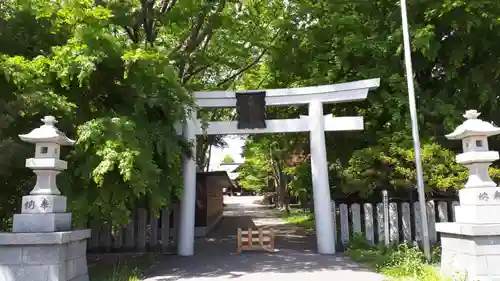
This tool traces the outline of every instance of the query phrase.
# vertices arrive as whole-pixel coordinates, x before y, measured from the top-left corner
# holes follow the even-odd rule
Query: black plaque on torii
[[[255,91],[253,92],[236,92],[236,105],[238,125],[238,129],[257,129],[266,128],[266,100],[265,102],[266,92],[264,91]]]

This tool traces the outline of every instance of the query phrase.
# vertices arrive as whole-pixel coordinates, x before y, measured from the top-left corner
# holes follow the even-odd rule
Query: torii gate
[[[238,121],[231,121],[209,122],[208,127],[204,132],[197,117],[197,113],[193,112],[189,120],[183,124],[182,133],[186,139],[196,144],[196,135],[250,134],[294,132],[310,132],[311,167],[317,242],[317,249],[320,254],[335,254],[335,233],[330,203],[330,191],[325,142],[325,131],[336,131],[363,130],[363,117],[333,117],[329,115],[323,116],[323,104],[366,100],[369,90],[376,89],[380,83],[380,78],[345,83],[319,86],[251,91],[202,91],[193,93],[197,104],[201,108],[234,108],[237,104],[237,93],[265,93],[265,106],[277,106],[309,104],[309,115],[294,119],[265,120],[265,128],[249,129],[238,129]],[[182,256],[190,256],[194,254],[195,215],[196,189],[196,176],[197,166],[194,158],[184,157],[184,188],[181,203],[179,229],[178,254]],[[197,152],[193,149],[193,156]]]

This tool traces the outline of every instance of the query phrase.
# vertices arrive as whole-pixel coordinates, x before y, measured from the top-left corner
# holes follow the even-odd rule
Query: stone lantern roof
[[[52,116],[46,116],[41,120],[45,124],[33,130],[29,134],[18,135],[23,141],[31,143],[53,143],[58,144],[64,146],[69,146],[74,145],[75,141],[68,138],[65,134],[55,127],[57,120]]]
[[[455,131],[445,136],[449,139],[456,140],[471,136],[487,136],[487,137],[495,135],[500,134],[500,128],[498,128],[493,125],[478,118],[480,114],[477,110],[469,110],[463,115],[467,120],[455,129]]]

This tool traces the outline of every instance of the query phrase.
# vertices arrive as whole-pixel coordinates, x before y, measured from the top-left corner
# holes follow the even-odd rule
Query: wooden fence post
[[[389,224],[390,228],[389,233],[390,242],[391,244],[395,244],[399,243],[399,220],[397,207],[397,203],[393,202],[389,203]]]
[[[373,209],[373,205],[369,203],[365,203],[364,206],[364,218],[365,224],[364,222],[365,228],[365,237],[369,244],[373,245],[375,244],[374,233]]]
[[[387,190],[383,190],[382,193],[383,203],[383,208],[384,228],[384,245],[387,246],[390,244],[389,222],[389,211],[388,194]]]
[[[147,218],[147,210],[143,208],[139,208],[137,211],[137,250],[140,252],[145,252],[146,248],[146,238]]]
[[[384,214],[383,203],[378,203],[376,207],[377,211],[377,218],[376,216],[377,224],[377,232],[378,236],[377,243],[379,243],[379,244],[383,242],[385,238],[384,227]]]
[[[113,248],[116,250],[121,250],[123,246],[123,226],[120,226],[117,230],[113,230],[113,239],[114,237],[113,244]]]
[[[179,230],[180,218],[180,205],[179,203],[175,203],[172,210],[173,214],[173,240],[176,246],[177,245],[178,245]]]
[[[361,220],[360,215],[361,217],[360,205],[356,203],[351,205],[352,223],[352,225],[353,233],[360,234],[362,233],[361,226]]]
[[[134,250],[135,248],[135,220],[133,216],[129,221],[125,228],[125,241],[124,245],[127,249],[128,250]]]
[[[162,220],[161,226],[162,224],[161,232],[162,248],[162,252],[165,253],[169,252],[170,246],[170,213],[171,215],[170,209],[163,209],[161,213],[161,222]],[[169,208],[171,208],[170,205]]]
[[[333,222],[334,234],[334,242],[336,246],[337,236],[337,231],[336,220],[337,222],[336,215],[336,206],[335,201],[332,200],[330,201],[331,205],[331,210]]]
[[[402,222],[403,240],[405,243],[409,243],[412,241],[411,222],[411,212],[410,205],[408,202],[404,202],[401,206],[402,214]]]
[[[340,204],[340,219],[341,237],[341,241],[344,247],[348,246],[349,240],[349,229],[348,212],[348,208],[346,204]]]
[[[102,226],[101,228],[100,235],[99,239],[101,248],[106,252],[110,252],[111,250],[111,223],[109,222],[105,222]]]
[[[435,204],[433,200],[427,202],[427,209],[429,237],[430,243],[433,244],[437,243],[437,234],[435,226],[436,219]]]
[[[149,210],[149,219],[150,223],[149,224],[151,229],[149,243],[150,249],[156,251],[158,246],[158,229],[159,231],[158,224],[158,219],[157,213],[152,211],[153,210]]]

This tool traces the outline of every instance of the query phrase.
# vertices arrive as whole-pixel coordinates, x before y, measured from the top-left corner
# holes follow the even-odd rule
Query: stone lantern
[[[487,137],[500,134],[500,129],[489,123],[478,119],[479,113],[475,110],[469,110],[463,115],[467,120],[452,133],[445,136],[449,139],[462,140],[463,148],[463,153],[456,156],[456,161],[469,169],[469,177],[465,187],[459,191],[459,197],[460,205],[455,207],[455,222],[436,224],[436,228],[441,234],[442,257],[441,262],[441,270],[448,275],[459,274],[465,277],[465,280],[483,281],[490,280],[500,280],[500,229],[500,189],[492,180],[489,175],[488,168],[495,161],[499,159],[499,153],[495,151],[489,151]]]
[[[34,171],[37,177],[36,184],[34,188],[28,196],[23,196],[22,203],[22,214],[18,214],[14,215],[13,226],[13,232],[44,232],[63,231],[71,229],[71,213],[66,213],[66,197],[60,195],[56,182],[56,177],[59,173],[67,168],[67,162],[59,159],[60,155],[60,146],[66,146],[73,145],[74,141],[68,138],[54,126],[57,122],[53,116],[47,116],[42,120],[45,124],[33,130],[29,133],[24,135],[20,135],[21,140],[35,144],[35,157],[26,160],[26,166]]]
[[[86,254],[86,239],[90,237],[90,229],[71,230],[71,213],[66,212],[67,197],[62,196],[56,185],[56,177],[59,173],[67,168],[67,162],[59,159],[61,146],[73,145],[74,141],[68,138],[54,126],[57,122],[53,116],[46,116],[43,120],[43,125],[24,135],[20,135],[21,140],[35,144],[35,157],[26,160],[26,166],[34,171],[37,178],[35,186],[29,195],[22,197],[21,214],[14,214],[12,233],[0,233],[0,281],[69,281],[77,280],[88,281]]]
[[[21,140],[35,144],[35,157],[31,158],[26,161],[26,167],[31,168],[37,176],[37,182],[35,187],[30,194],[37,195],[59,195],[60,193],[56,185],[56,175],[67,168],[67,164],[66,161],[60,160],[60,146],[70,146],[74,144],[74,141],[66,137],[66,135],[57,129],[55,125],[57,122],[55,118],[51,116],[47,116],[41,120],[45,123],[42,126],[33,130],[28,134],[20,135]]]

